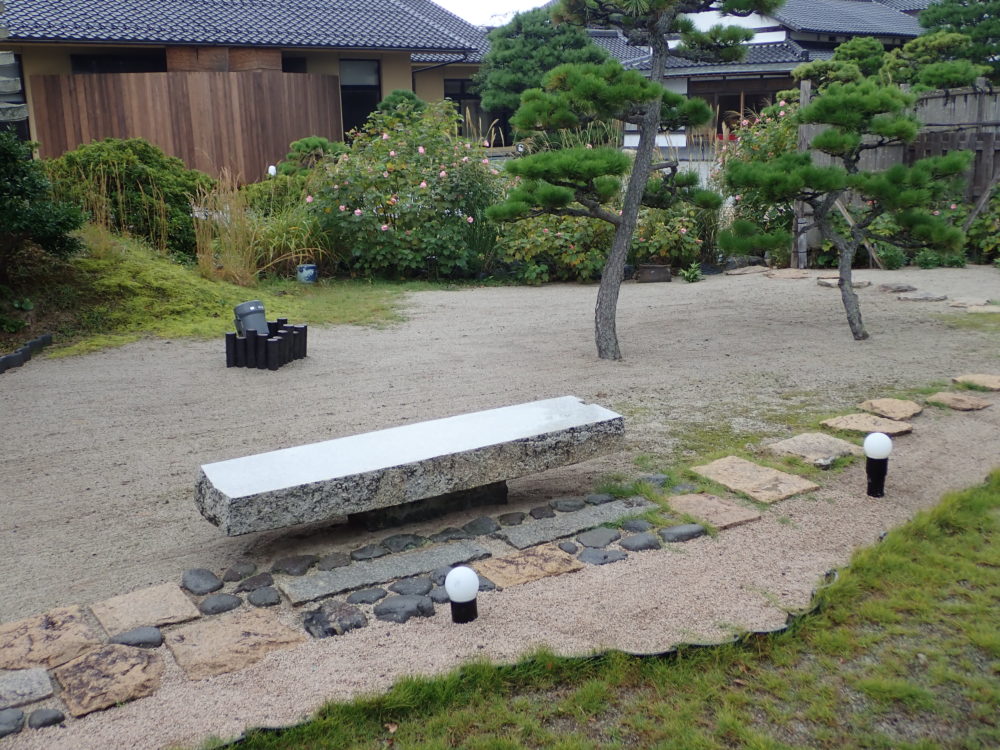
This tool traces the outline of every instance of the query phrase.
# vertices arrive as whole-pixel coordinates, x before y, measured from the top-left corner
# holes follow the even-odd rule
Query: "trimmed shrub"
[[[614,226],[601,220],[585,217],[542,215],[536,217],[502,224],[502,234],[498,241],[498,258],[512,279],[521,283],[538,284],[553,280],[586,282],[599,279],[614,237]]]

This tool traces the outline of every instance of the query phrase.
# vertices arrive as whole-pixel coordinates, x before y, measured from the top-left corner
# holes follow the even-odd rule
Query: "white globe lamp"
[[[892,451],[893,446],[891,438],[884,433],[876,432],[870,434],[865,438],[863,447],[866,456],[867,494],[871,497],[884,497],[884,484],[887,473],[888,458]]]
[[[459,566],[452,569],[446,576],[444,585],[451,604],[453,623],[466,623],[475,620],[478,615],[476,598],[479,588],[479,578],[475,571],[466,566]]]

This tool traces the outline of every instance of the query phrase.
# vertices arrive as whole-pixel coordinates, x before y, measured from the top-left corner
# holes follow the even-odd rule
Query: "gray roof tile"
[[[770,15],[792,31],[857,35],[909,37],[919,36],[923,31],[916,18],[901,12],[882,3],[871,0],[788,0]]]

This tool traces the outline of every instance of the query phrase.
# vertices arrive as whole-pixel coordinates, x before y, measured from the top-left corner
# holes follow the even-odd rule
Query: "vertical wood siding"
[[[192,167],[217,176],[224,167],[244,181],[258,181],[266,172],[267,166],[283,158],[291,141],[313,135],[342,140],[338,77],[314,74],[286,74],[275,71],[245,72],[184,72],[90,75],[38,75],[30,78],[41,156],[52,157],[83,144],[109,137],[143,137]]]

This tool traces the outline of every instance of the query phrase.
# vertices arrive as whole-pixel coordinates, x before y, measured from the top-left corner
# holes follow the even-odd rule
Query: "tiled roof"
[[[876,1],[896,10],[904,12],[908,12],[924,10],[930,5],[933,0],[878,0]]]
[[[622,33],[618,30],[588,29],[588,33],[594,43],[607,51],[611,57],[619,61],[626,67],[636,67],[641,68],[644,64],[648,66],[650,52],[648,47],[639,47],[630,45]]]
[[[15,0],[8,5],[3,21],[11,33],[11,41],[36,40],[299,47],[323,47],[449,51],[474,51],[474,45],[451,28],[459,26],[452,15],[425,0],[227,0]]]
[[[786,40],[781,42],[777,42],[746,45],[746,56],[739,62],[722,63],[709,61],[701,61],[672,56],[667,59],[667,75],[718,73],[764,69],[772,72],[792,69],[801,63],[813,60],[829,59],[832,55],[832,50],[820,48],[811,48],[791,40]]]
[[[463,61],[475,63],[479,63],[489,48],[487,37],[490,29],[476,26],[429,0],[397,0],[412,11],[455,37],[464,41],[472,49],[463,56]],[[413,62],[445,62],[455,58],[455,56],[424,54],[416,54],[412,56]]]
[[[836,34],[905,37],[918,37],[923,31],[917,19],[885,4],[868,0],[786,0],[785,4],[769,14],[792,31]]]

